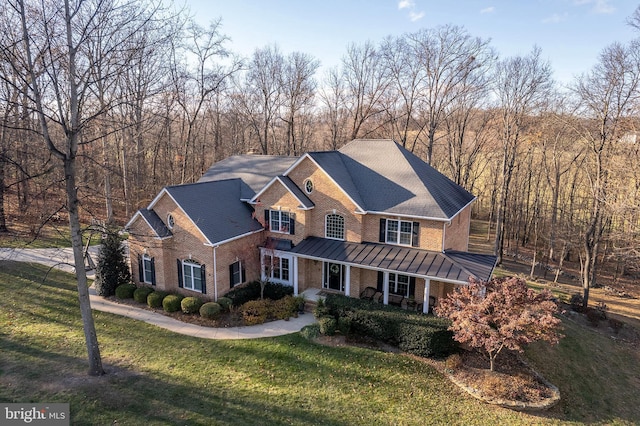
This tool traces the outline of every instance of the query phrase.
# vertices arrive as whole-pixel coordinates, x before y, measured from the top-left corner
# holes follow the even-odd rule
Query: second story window
[[[276,232],[288,234],[294,234],[294,215],[293,213],[277,210],[265,210],[265,221],[269,228],[272,232]]]
[[[328,238],[341,240],[345,240],[345,224],[344,217],[340,215],[336,214],[327,214],[325,222],[325,237]]]
[[[392,219],[381,219],[380,224],[380,237],[379,241],[390,244],[406,245],[408,246],[419,247],[419,223],[415,222]]]

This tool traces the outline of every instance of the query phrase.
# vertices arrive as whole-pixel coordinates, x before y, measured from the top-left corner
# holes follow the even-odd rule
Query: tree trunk
[[[93,376],[97,376],[105,374],[102,365],[99,347],[92,314],[89,296],[86,273],[84,265],[82,234],[79,217],[78,206],[79,201],[77,194],[76,179],[75,158],[64,158],[65,183],[68,206],[69,222],[77,281],[78,295],[83,326],[88,353],[89,369],[89,374]]]

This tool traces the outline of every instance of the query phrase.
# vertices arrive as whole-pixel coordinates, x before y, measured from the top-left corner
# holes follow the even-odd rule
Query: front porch
[[[262,248],[263,263],[272,266],[263,269],[263,273],[268,274],[273,281],[293,286],[295,295],[303,293],[308,300],[315,301],[325,292],[333,292],[357,298],[362,297],[387,305],[394,305],[427,313],[437,304],[437,300],[449,293],[458,285],[466,285],[470,278],[489,280],[495,264],[495,256],[458,252],[441,253],[401,246],[373,243],[355,243],[316,237],[309,237],[294,247],[277,250]]]

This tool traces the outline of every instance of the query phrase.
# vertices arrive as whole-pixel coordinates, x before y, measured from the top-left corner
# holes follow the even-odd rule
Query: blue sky
[[[554,70],[555,78],[561,83],[569,83],[575,75],[588,71],[597,61],[598,55],[604,47],[616,41],[625,42],[640,36],[638,32],[624,23],[640,3],[628,0],[183,0],[201,25],[222,17],[222,32],[231,38],[228,48],[247,57],[256,48],[276,43],[284,54],[294,51],[309,53],[320,60],[324,68],[338,64],[349,43],[360,43],[370,40],[376,43],[389,35],[396,35],[447,24],[462,25],[471,35],[489,39],[502,57],[529,53],[534,45],[540,46],[544,58],[549,60]]]

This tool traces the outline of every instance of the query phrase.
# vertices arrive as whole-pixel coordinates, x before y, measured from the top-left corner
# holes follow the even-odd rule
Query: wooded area
[[[11,0],[0,11],[0,232],[26,222],[35,231],[44,221],[73,219],[75,201],[68,194],[77,193],[80,222],[98,219],[123,225],[138,208],[146,206],[163,186],[196,181],[212,163],[238,153],[298,155],[308,151],[336,149],[354,138],[392,138],[479,197],[473,214],[493,222],[499,259],[527,246],[535,261],[560,270],[565,259],[580,260],[585,299],[603,264],[615,268],[615,277],[640,273],[640,184],[638,126],[640,67],[640,43],[612,44],[601,52],[598,63],[564,88],[552,80],[552,66],[536,46],[527,55],[501,58],[488,41],[474,36],[460,26],[448,25],[345,47],[341,64],[321,74],[319,61],[305,52],[282,52],[276,44],[257,48],[251,57],[238,57],[224,33],[224,16],[203,28],[184,11],[165,7],[162,1],[90,0]],[[640,15],[637,10],[628,25],[639,27]]]

